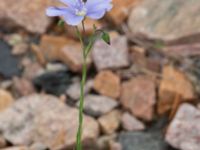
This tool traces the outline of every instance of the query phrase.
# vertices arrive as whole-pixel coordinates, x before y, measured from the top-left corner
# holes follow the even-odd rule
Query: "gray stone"
[[[4,137],[14,145],[24,145],[28,146],[33,145],[39,145],[42,143],[43,145],[55,150],[63,147],[68,148],[75,145],[76,133],[78,125],[78,110],[65,105],[65,104],[60,101],[55,97],[48,95],[32,95],[30,96],[19,99],[9,108],[0,114],[0,131]],[[99,132],[99,128],[96,121],[90,117],[84,116],[83,132],[83,136],[82,140],[87,143],[96,140]]]
[[[60,71],[62,70],[55,72],[48,72],[48,71],[44,73],[39,76],[36,77],[32,80],[36,89],[39,91],[43,91],[47,93],[59,96],[63,94],[71,83],[72,74],[71,74],[67,71]]]
[[[199,12],[200,6],[199,0],[145,0],[140,4],[139,4],[135,7],[133,9],[129,18],[128,23],[130,30],[136,35],[141,33],[146,35],[152,38],[159,38],[167,40],[172,40],[191,35],[196,34],[200,32],[200,16]]]
[[[128,55],[128,51],[127,40],[125,36],[116,36],[118,37],[111,38],[111,45],[109,45],[104,42],[100,40],[95,43],[92,53],[92,57],[96,67],[97,67],[98,70],[106,69],[110,68],[113,69],[125,67],[129,65]]]
[[[175,117],[171,123],[168,129],[166,136],[166,141],[171,145],[176,148],[183,150],[199,150],[200,146],[200,125],[199,127],[200,121],[200,110],[189,104],[182,104],[179,109]]]
[[[19,60],[17,57],[12,55],[11,52],[11,47],[5,42],[1,40],[0,41],[0,49],[1,53],[0,58],[0,75],[2,75],[6,78],[11,78],[11,77],[20,75]]]
[[[90,115],[96,117],[98,117],[104,114],[109,112],[117,106],[118,106],[119,103],[115,100],[111,98],[104,96],[92,95],[88,95],[85,97],[84,110],[85,112]]]
[[[119,134],[119,142],[121,143],[122,147],[123,150],[171,150],[169,149],[168,149],[167,145],[162,138],[161,134],[156,132],[149,133],[141,132],[126,132]]]
[[[74,100],[78,100],[80,97],[80,89],[81,89],[80,85],[80,81],[78,80],[79,81],[75,81],[73,84],[72,83],[66,91],[66,94],[71,98]],[[93,80],[88,80],[85,85],[84,90],[84,94],[86,94],[90,92],[93,86]]]

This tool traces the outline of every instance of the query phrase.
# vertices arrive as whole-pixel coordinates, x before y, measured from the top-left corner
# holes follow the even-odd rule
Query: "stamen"
[[[76,15],[79,16],[85,16],[87,11],[85,8],[81,8],[83,9],[81,10],[76,9]]]

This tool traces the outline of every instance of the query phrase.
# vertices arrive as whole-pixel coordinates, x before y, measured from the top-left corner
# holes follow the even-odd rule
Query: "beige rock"
[[[53,72],[66,71],[68,70],[67,66],[61,63],[57,62],[51,62],[53,63],[48,63],[46,66],[46,70],[49,72]]]
[[[68,38],[58,36],[54,36],[44,35],[41,40],[40,48],[42,52],[44,58],[48,61],[53,61],[58,60],[64,62],[72,71],[76,72],[81,71],[83,60],[81,44],[78,42]],[[92,64],[91,63],[91,59],[89,56],[87,60],[88,65]]]
[[[130,54],[132,63],[133,63],[138,66],[143,67],[147,66],[146,65],[146,50],[144,48],[136,46],[132,46],[130,49]]]
[[[149,121],[153,119],[154,112],[154,108],[156,101],[155,85],[154,81],[150,78],[145,76],[141,76],[133,78],[129,81],[127,81],[122,84],[122,92],[120,100],[122,105],[127,109],[131,111],[134,116],[138,117],[147,121]]]
[[[200,21],[199,23],[200,15],[198,14],[200,7],[200,5],[198,0],[187,1],[179,0],[143,0],[141,4],[139,4],[133,9],[129,18],[128,24],[130,29],[134,35],[139,34],[139,35],[144,34],[152,38],[159,38],[167,40],[175,40],[186,36],[198,34],[200,30],[199,29]],[[173,13],[172,11],[173,8]]]
[[[65,148],[67,149],[75,144],[77,128],[78,126],[78,110],[74,108],[67,106],[63,103],[57,98],[49,95],[39,95],[35,94],[35,95],[28,96],[17,100],[12,106],[0,114],[0,130],[3,136],[9,141],[15,145],[27,145],[25,146],[37,145],[41,143],[45,146],[49,147],[51,149],[60,149]],[[82,139],[84,144],[89,143],[95,141],[99,134],[99,130],[98,123],[92,118],[84,115],[83,131],[83,135]]]
[[[44,33],[49,25],[50,24],[50,20],[48,16],[46,16],[45,11],[46,8],[51,5],[54,5],[55,1],[51,0],[43,0],[41,3],[41,0],[33,0],[35,1],[30,3],[30,1],[28,0],[21,0],[16,3],[16,1],[14,0],[2,0],[0,4],[0,19],[4,26],[6,26],[8,29],[8,25],[22,26],[23,27],[29,31],[31,32]],[[12,23],[8,22],[11,21]]]
[[[83,58],[82,49],[80,43],[75,43],[77,44],[69,44],[64,47],[63,48],[60,53],[60,59],[66,64],[67,64],[70,69],[75,72],[80,72],[82,69],[83,62]],[[87,60],[86,62],[88,66],[89,67],[92,61],[90,57],[90,54],[88,58],[87,56]]]
[[[107,114],[106,114],[98,119],[98,121],[103,132],[103,133],[107,134],[111,134],[113,133],[119,128],[120,124],[121,116],[121,112],[118,110],[114,110],[112,111]]]
[[[19,147],[14,147],[4,148],[0,150],[30,150],[26,147],[21,146]]]
[[[24,64],[24,68],[23,77],[30,81],[36,77],[44,73],[45,71],[43,67],[37,62],[27,61],[29,62],[23,62]]]
[[[15,55],[21,55],[27,52],[28,50],[28,46],[30,46],[26,43],[21,43],[16,45],[15,45],[12,50],[12,54]]]
[[[153,72],[157,72],[160,73],[161,67],[163,63],[163,58],[158,55],[148,55],[147,57],[146,49],[142,48],[143,47],[134,46],[130,48],[131,59],[134,65],[134,66],[138,67],[141,71],[145,69]]]
[[[25,96],[35,93],[35,90],[33,86],[32,82],[24,78],[22,78],[14,77],[13,80],[13,87],[16,92],[16,94],[19,94],[19,96]]]
[[[108,71],[103,71],[99,72],[97,76],[95,77],[94,84],[94,89],[101,94],[106,96],[114,98],[118,98],[120,95],[121,86],[120,84],[120,80],[119,76],[118,76],[111,71],[107,70]]]
[[[29,148],[29,150],[44,150],[48,149],[47,145],[46,147],[45,144],[41,143],[34,143],[36,144],[32,144]]]
[[[5,80],[0,83],[0,88],[4,89],[8,89],[11,88],[12,84],[12,81],[10,80]]]
[[[126,112],[126,113],[123,114],[121,119],[122,125],[123,128],[128,131],[138,131],[143,130],[145,129],[145,125],[140,121],[136,118],[130,114]]]
[[[5,147],[6,147],[7,143],[5,139],[5,137],[4,139],[1,135],[0,137],[0,147],[1,149]]]
[[[122,150],[122,145],[119,143],[114,141],[110,141],[109,144],[109,150]]]
[[[184,101],[189,101],[194,98],[195,98],[194,90],[192,84],[185,75],[184,73],[176,69],[171,66],[165,66],[162,73],[163,78],[160,84],[159,91],[159,96],[158,109],[158,113],[162,114],[169,110],[172,106],[175,99],[175,97],[177,94],[181,96],[182,97]]]
[[[128,17],[130,9],[137,4],[138,0],[113,0],[112,2],[114,7],[113,8],[110,12],[109,11],[107,16],[110,18],[108,19],[110,19],[117,25],[121,25],[126,18]]]
[[[69,41],[67,38],[59,36],[45,35],[43,35],[41,39],[40,45],[40,49],[44,57],[47,61],[51,61],[58,60],[60,57],[60,52],[63,47],[68,44],[72,42],[73,44],[74,42],[74,41],[69,39]]]
[[[0,111],[2,111],[6,109],[11,105],[13,104],[14,100],[13,96],[12,96],[10,92],[9,94],[9,92],[4,90],[0,90]]]
[[[24,43],[25,39],[22,34],[18,33],[12,33],[14,34],[9,34],[4,36],[4,40],[10,44],[8,45],[14,46],[21,43]]]
[[[180,57],[178,58],[182,57],[186,57],[199,56],[200,54],[200,45],[198,41],[194,42],[190,42],[189,37],[188,40],[187,40],[183,41],[183,44],[179,44],[175,45],[172,44],[171,46],[167,46],[163,48],[163,52],[167,55],[169,55],[171,57],[176,57],[174,58]],[[200,38],[195,38],[191,36],[192,39],[198,40]],[[176,43],[175,41],[174,43]],[[187,42],[188,41],[188,44]]]
[[[111,98],[105,96],[90,94],[86,96],[85,95],[84,111],[85,112],[90,115],[96,117],[97,117],[101,116],[111,111],[116,107],[118,106],[118,102],[115,100]]]
[[[114,140],[115,138],[116,140],[116,134],[114,133],[115,134],[108,135],[104,135],[99,137],[96,144],[97,148],[95,149],[101,150],[105,150],[109,149],[109,142]]]

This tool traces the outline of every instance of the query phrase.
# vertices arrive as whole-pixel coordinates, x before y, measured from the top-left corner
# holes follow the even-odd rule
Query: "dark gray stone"
[[[38,91],[45,91],[46,93],[53,94],[58,96],[64,93],[65,93],[66,90],[71,83],[71,79],[72,77],[70,73],[65,71],[57,71],[55,72],[47,72],[37,77],[33,80],[33,82],[35,86]]]
[[[10,77],[16,76],[20,74],[19,61],[19,59],[11,54],[11,46],[10,46],[5,42],[1,40],[0,41],[0,73],[3,77],[8,78],[12,78]]]
[[[121,143],[122,147],[123,150],[172,150],[174,149],[170,149],[166,143],[164,141],[161,134],[158,132],[124,132],[119,135],[119,142]]]

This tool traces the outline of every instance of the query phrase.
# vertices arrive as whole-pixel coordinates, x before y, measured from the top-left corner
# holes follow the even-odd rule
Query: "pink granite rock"
[[[151,78],[144,76],[140,76],[138,77],[130,79],[132,80],[127,81],[122,84],[122,92],[120,100],[122,105],[127,109],[131,111],[133,115],[139,118],[149,121],[153,119],[154,111],[154,106],[156,102],[155,84],[153,80]]]
[[[130,131],[138,131],[143,130],[145,129],[145,125],[140,121],[129,113],[127,113],[127,112],[122,115],[121,123],[122,121],[122,126],[125,130]]]
[[[28,0],[20,0],[16,2],[16,0],[1,0],[0,7],[0,22],[1,20],[0,26],[6,26],[8,29],[8,26],[21,26],[28,30],[28,31],[33,32],[40,33],[44,33],[49,25],[50,25],[50,18],[45,14],[45,10],[47,7],[48,6],[52,5],[56,2],[52,0],[35,0],[31,2]]]
[[[110,68],[113,69],[125,67],[129,65],[128,55],[128,51],[127,40],[125,36],[117,36],[113,38],[111,38],[111,45],[109,45],[104,42],[100,40],[95,43],[92,53],[92,57],[96,67],[97,67],[98,70],[106,69]]]
[[[0,114],[0,130],[4,138],[11,142],[12,144],[17,145],[23,145],[28,146],[40,144],[42,142],[43,144],[51,149],[60,149],[64,148],[68,149],[69,147],[74,146],[76,139],[76,135],[78,124],[78,110],[74,108],[67,106],[57,98],[53,96],[49,95],[43,95],[35,94],[33,95],[27,96],[17,100],[16,102]],[[99,132],[99,127],[97,122],[92,118],[88,116],[84,116],[83,131],[83,135],[82,139],[84,143],[95,141],[98,136]]]
[[[166,140],[169,144],[178,149],[185,150],[199,150],[200,146],[200,125],[199,127],[200,121],[200,110],[189,104],[182,104],[179,109],[175,117],[171,123],[167,131],[166,136]]]

